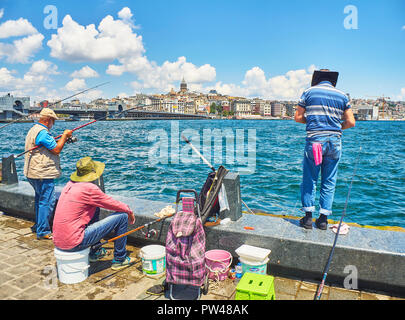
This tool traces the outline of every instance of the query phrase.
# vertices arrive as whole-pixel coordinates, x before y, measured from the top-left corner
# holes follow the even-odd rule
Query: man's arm
[[[306,124],[305,112],[305,108],[301,107],[302,106],[297,106],[296,112],[295,113],[294,120],[299,123]]]
[[[57,143],[56,147],[48,151],[56,155],[59,155],[63,148],[68,138],[70,138],[72,135],[72,130],[65,130],[61,137],[57,142]]]
[[[344,122],[342,124],[342,130],[348,129],[354,127],[356,122],[351,108],[345,110],[343,117]]]

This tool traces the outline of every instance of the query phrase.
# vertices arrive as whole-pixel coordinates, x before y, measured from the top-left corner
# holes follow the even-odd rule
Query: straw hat
[[[92,160],[92,157],[85,157],[81,159],[76,163],[76,170],[70,177],[71,180],[75,182],[90,182],[98,179],[103,173],[105,166],[105,164],[101,162]]]
[[[45,116],[53,118],[56,120],[59,119],[56,114],[52,109],[48,108],[43,108],[40,113],[40,116]]]

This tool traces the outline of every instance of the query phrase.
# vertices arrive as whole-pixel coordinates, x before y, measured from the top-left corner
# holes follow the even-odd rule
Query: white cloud
[[[64,88],[69,91],[77,91],[82,90],[86,88],[86,83],[84,79],[82,79],[74,78],[74,79],[70,81],[66,84]]]
[[[120,11],[118,13],[118,17],[124,22],[133,28],[138,29],[139,27],[140,26],[135,26],[132,12],[131,12],[130,8],[126,7],[125,7]]]
[[[23,38],[15,40],[12,43],[0,42],[0,58],[6,58],[6,61],[12,63],[29,63],[34,54],[42,47],[42,43],[44,36],[37,31],[28,20],[21,18],[17,20],[8,20],[0,25],[0,39],[4,39],[12,37],[16,37],[27,36]]]
[[[132,32],[132,27],[121,20],[116,20],[109,15],[102,19],[97,29],[93,23],[85,27],[80,25],[72,19],[70,15],[66,15],[62,22],[62,27],[57,29],[57,34],[53,34],[51,38],[47,43],[51,50],[50,55],[55,58],[72,62],[91,61],[95,62],[106,61],[112,61],[120,58],[132,56],[138,57],[145,51],[142,42],[142,37]]]
[[[405,88],[401,88],[400,94],[397,96],[398,100],[403,101],[405,101]]]
[[[259,97],[267,99],[297,99],[305,88],[309,87],[312,78],[312,74],[316,67],[311,65],[308,69],[304,69],[288,71],[285,75],[280,75],[267,78],[263,70],[259,67],[255,67],[247,71],[241,85],[232,84],[223,84],[222,82],[218,82],[212,87],[207,87],[206,90],[214,89],[218,92],[222,94],[237,96],[254,97]]]
[[[98,77],[99,75],[95,70],[86,65],[79,70],[74,71],[70,76],[74,78],[87,78]]]
[[[0,11],[0,19],[3,17],[4,13],[4,8],[1,8]]]
[[[1,90],[11,92],[15,95],[26,95],[31,96],[31,101],[38,101],[59,95],[59,92],[46,86],[52,82],[51,75],[60,74],[57,70],[57,66],[51,62],[44,60],[39,60],[34,62],[26,73],[22,77],[18,77],[16,71],[9,70],[6,67],[0,68],[0,88],[5,88]]]
[[[2,39],[12,37],[22,36],[35,34],[38,33],[37,29],[27,20],[23,18],[19,18],[18,20],[9,20],[5,22],[3,22],[0,26],[0,38]],[[0,11],[1,15],[4,13]]]
[[[405,30],[405,24],[403,27],[402,25],[402,30]]]

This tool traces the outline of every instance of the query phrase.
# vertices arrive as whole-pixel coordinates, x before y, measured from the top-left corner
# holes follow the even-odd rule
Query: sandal
[[[50,233],[48,234],[47,234],[43,236],[37,236],[37,240],[51,240],[53,239],[53,235]]]
[[[159,296],[163,294],[164,294],[165,288],[163,285],[155,285],[150,288],[146,290],[146,294],[152,295],[156,295]]]
[[[94,253],[90,255],[89,256],[89,262],[95,262],[101,259],[105,256],[107,255],[107,250],[104,248],[100,248]]]
[[[120,270],[129,266],[135,262],[136,261],[128,256],[123,260],[125,261],[117,261],[114,259],[113,258],[111,269],[114,270]]]

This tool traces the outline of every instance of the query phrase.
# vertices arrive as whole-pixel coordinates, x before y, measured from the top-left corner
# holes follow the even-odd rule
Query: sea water
[[[194,189],[199,192],[211,169],[181,140],[181,133],[192,139],[192,143],[209,161],[216,168],[222,164],[228,169],[240,173],[241,191],[242,198],[249,208],[268,213],[301,216],[300,185],[302,178],[302,163],[305,140],[305,126],[289,120],[140,120],[136,121],[100,121],[74,132],[79,141],[65,146],[61,154],[62,177],[56,180],[57,185],[64,185],[75,169],[75,164],[81,157],[90,156],[106,164],[104,175],[106,193],[163,201],[174,202],[179,189]],[[364,225],[405,227],[405,122],[393,121],[358,121],[355,128],[344,131],[342,139],[343,151],[338,170],[338,177],[331,219],[339,220],[344,208],[347,194],[358,156],[357,173],[354,179],[345,219],[346,222],[354,222]],[[25,137],[32,123],[11,124],[0,132],[0,155],[23,153]],[[57,121],[51,132],[55,136],[62,133],[64,129],[70,129],[86,123]],[[27,181],[23,174],[24,156],[15,160],[20,181]],[[319,198],[320,179],[318,184],[317,201]]]

